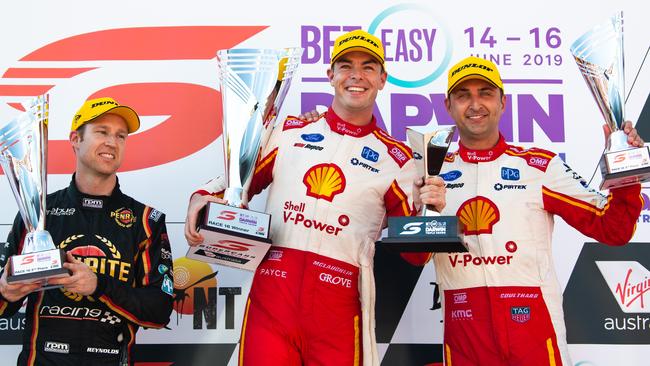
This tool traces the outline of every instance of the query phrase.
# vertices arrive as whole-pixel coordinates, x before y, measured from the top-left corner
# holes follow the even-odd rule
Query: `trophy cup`
[[[279,111],[288,91],[302,54],[302,48],[288,48],[286,49],[231,49],[218,51],[217,55],[219,68],[223,111],[223,123],[225,174],[227,186],[224,196],[229,205],[223,205],[211,202],[207,205],[199,229],[205,238],[204,243],[190,248],[186,256],[193,259],[254,271],[272,244],[269,238],[270,214],[245,209],[248,202],[247,190],[250,185],[255,164],[272,131]]]
[[[15,197],[27,232],[21,253],[10,257],[8,261],[8,271],[7,282],[12,283],[32,282],[53,277],[69,276],[69,271],[62,267],[66,257],[64,251],[56,248],[50,235],[45,229],[46,208],[47,130],[49,103],[49,97],[47,94],[34,99],[23,113],[0,129],[0,163]]]
[[[388,236],[380,241],[381,245],[386,245],[401,252],[468,252],[459,235],[458,217],[454,216],[442,216],[429,205],[423,205],[419,216],[413,217],[388,217]],[[415,162],[419,175],[425,178],[435,176],[439,174],[455,130],[455,126],[446,126],[429,133],[421,133],[411,128],[407,128],[407,137],[415,156],[423,157]]]
[[[623,21],[622,12],[612,17],[607,21],[586,33],[576,40],[571,47],[571,52],[607,124],[612,132],[607,142],[607,148],[599,164],[603,178],[599,189],[606,189],[625,186],[647,181],[650,177],[650,152],[647,146],[638,148],[628,145],[627,137],[621,128],[624,121],[624,89],[623,34]]]

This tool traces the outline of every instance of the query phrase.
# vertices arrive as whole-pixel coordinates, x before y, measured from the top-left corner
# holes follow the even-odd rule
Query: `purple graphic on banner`
[[[533,142],[540,139],[535,137],[536,127],[543,132],[551,142],[565,142],[563,95],[548,94],[548,110],[546,110],[532,94],[521,94],[517,95],[507,95],[506,107],[500,121],[500,131],[508,142],[514,141],[514,130],[515,120],[519,142]],[[453,125],[453,121],[447,112],[444,104],[445,94],[433,94],[425,95],[392,93],[390,97],[390,118],[387,122],[375,104],[374,111],[378,126],[389,131],[392,136],[401,141],[406,141],[406,128],[412,126],[425,126],[435,120],[439,126]],[[301,111],[308,111],[319,107],[328,107],[332,101],[332,95],[328,93],[305,92],[301,97]],[[513,119],[513,97],[517,100],[516,120]]]

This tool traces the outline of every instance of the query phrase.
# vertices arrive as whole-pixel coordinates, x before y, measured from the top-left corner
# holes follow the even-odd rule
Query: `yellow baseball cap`
[[[503,91],[503,83],[496,65],[490,61],[478,57],[470,56],[451,67],[448,73],[448,85],[447,94],[449,95],[454,88],[462,81],[469,79],[482,79],[494,85]]]
[[[115,100],[109,97],[104,97],[88,100],[86,101],[77,112],[73,118],[71,127],[71,131],[75,131],[83,125],[106,113],[116,114],[124,119],[127,125],[128,133],[132,133],[138,130],[140,126],[140,121],[136,112],[131,108],[127,106],[118,104]]]
[[[364,52],[372,56],[378,60],[383,67],[384,63],[384,48],[380,39],[369,33],[363,30],[359,29],[344,34],[338,37],[335,41],[331,56],[331,66],[343,55],[349,52],[356,51]]]

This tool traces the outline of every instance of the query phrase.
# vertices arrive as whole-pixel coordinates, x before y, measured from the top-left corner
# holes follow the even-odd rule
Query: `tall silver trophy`
[[[248,198],[247,192],[253,176],[253,168],[274,127],[278,113],[285,99],[296,71],[300,63],[303,48],[288,48],[286,49],[234,49],[222,50],[217,53],[222,98],[225,175],[227,186],[224,196],[228,206],[209,202],[200,228],[205,239],[203,244],[189,249],[188,257],[214,263],[255,271],[270,246],[270,215],[246,209]]]
[[[388,217],[388,236],[381,240],[380,244],[387,245],[399,251],[406,252],[464,252],[468,251],[459,235],[458,217],[454,216],[442,216],[434,208],[424,204],[418,217]],[[413,151],[419,176],[426,178],[439,175],[446,155],[455,131],[456,126],[443,126],[431,132],[420,132],[407,127],[407,138]]]
[[[32,100],[24,112],[0,129],[0,163],[16,200],[27,232],[21,253],[8,258],[8,283],[32,282],[52,277],[68,276],[68,272],[63,266],[65,259],[65,251],[56,248],[50,235],[45,229],[47,184],[46,170],[47,166],[47,155],[49,96],[45,94]]]
[[[579,37],[571,46],[571,52],[607,124],[612,132],[607,143],[606,151],[600,161],[601,172],[603,177],[600,188],[605,189],[620,187],[647,181],[650,177],[650,152],[647,146],[639,148],[630,146],[627,141],[627,137],[621,128],[625,119],[624,112],[625,96],[623,48],[623,16],[621,12]]]

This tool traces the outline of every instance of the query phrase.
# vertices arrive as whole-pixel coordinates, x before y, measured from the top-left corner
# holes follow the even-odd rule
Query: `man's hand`
[[[204,237],[197,231],[197,223],[199,212],[208,202],[214,202],[222,204],[227,204],[227,201],[213,196],[207,195],[194,194],[191,198],[188,207],[185,223],[184,234],[187,241],[190,246],[195,246],[202,243],[204,241]]]
[[[308,112],[303,113],[298,116],[299,119],[304,120],[308,122],[313,122],[317,121],[320,115],[318,111],[317,110],[313,110]]]
[[[413,194],[416,205],[420,206],[424,204],[433,206],[437,212],[441,212],[446,205],[446,189],[444,180],[438,176],[430,177],[425,180],[421,178],[417,179],[414,183],[414,190]]]
[[[643,147],[644,143],[643,139],[639,136],[637,130],[633,126],[631,121],[625,121],[622,126],[622,129],[628,137],[628,142],[631,146],[638,147]],[[603,129],[605,137],[606,142],[612,132],[607,124],[603,125]]]
[[[31,283],[23,283],[9,284],[7,281],[7,273],[9,270],[9,263],[5,269],[5,270],[0,278],[0,292],[5,299],[10,302],[16,302],[28,295],[30,293],[42,287],[43,283],[42,281],[38,281]]]
[[[68,277],[53,278],[48,280],[48,284],[61,285],[68,291],[84,296],[88,296],[95,292],[97,285],[97,276],[89,266],[77,259],[69,252],[67,252],[67,262],[63,264],[64,268],[65,268],[72,272],[72,275]]]

